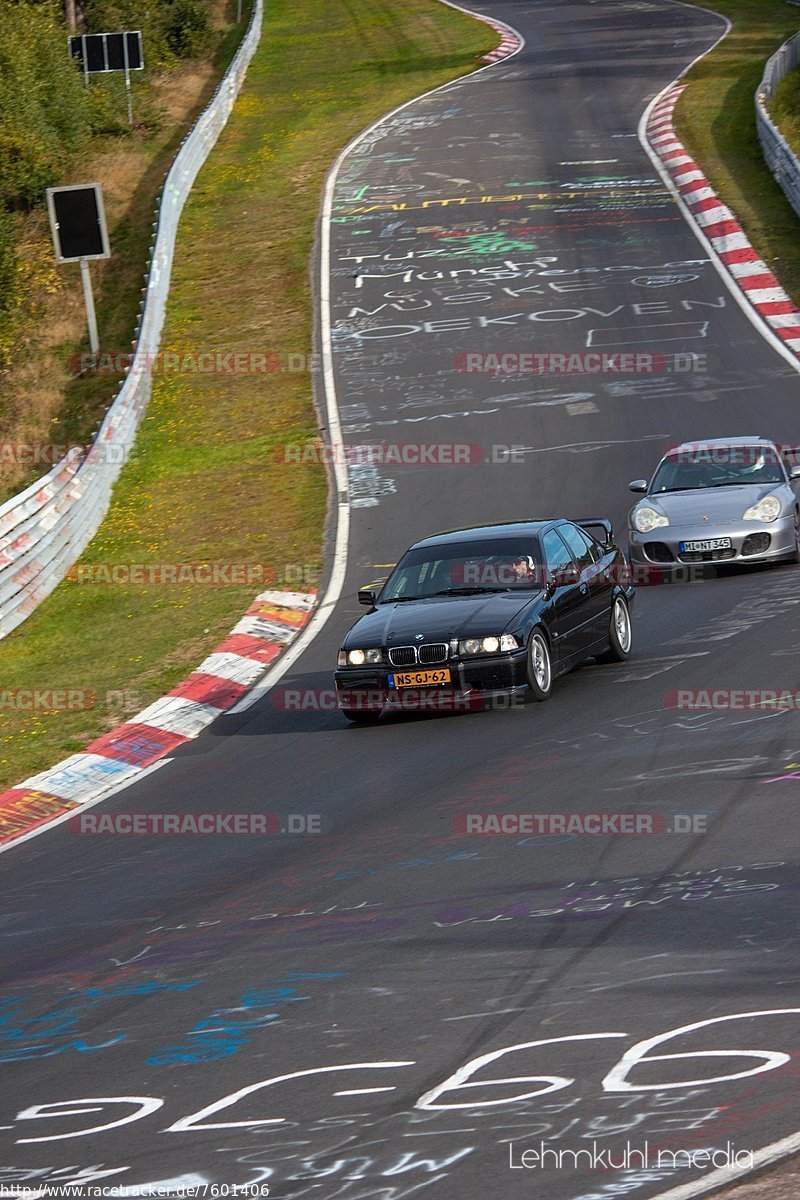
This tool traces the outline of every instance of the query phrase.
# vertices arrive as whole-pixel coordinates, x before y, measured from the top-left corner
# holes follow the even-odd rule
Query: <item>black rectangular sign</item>
[[[83,71],[87,74],[129,70],[142,70],[144,66],[141,35],[139,31],[128,32],[87,34],[70,37],[69,46],[71,56],[78,61]]]
[[[101,189],[99,184],[60,187],[47,189],[47,200],[53,238],[57,261],[63,263],[89,259],[108,258],[110,254]]]

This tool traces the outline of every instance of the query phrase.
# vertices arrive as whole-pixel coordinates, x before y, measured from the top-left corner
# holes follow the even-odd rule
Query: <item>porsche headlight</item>
[[[340,650],[338,657],[338,666],[352,666],[359,667],[366,664],[371,665],[380,664],[383,659],[383,654],[381,648],[376,648],[362,649],[358,648],[349,650]]]
[[[635,510],[633,517],[633,524],[635,529],[640,533],[647,534],[657,528],[664,527],[669,525],[669,520],[665,515],[658,512],[653,508],[649,506],[643,506]]]
[[[754,505],[748,508],[743,515],[743,520],[750,520],[766,522],[774,522],[780,514],[782,506],[778,498],[772,494],[764,497]]]
[[[458,643],[458,651],[460,655],[469,657],[480,654],[491,654],[510,651],[518,648],[518,641],[513,635],[504,634],[499,636],[488,636],[480,638],[472,638],[463,640]]]

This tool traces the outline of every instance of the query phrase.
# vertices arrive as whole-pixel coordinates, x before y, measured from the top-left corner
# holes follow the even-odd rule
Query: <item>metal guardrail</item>
[[[782,45],[766,64],[763,76],[755,97],[756,121],[758,135],[764,157],[775,178],[783,190],[796,213],[800,216],[800,161],[783,136],[769,114],[768,104],[774,97],[777,84],[800,63],[800,32]]]
[[[263,0],[255,0],[246,35],[209,104],[185,138],[166,177],[159,202],[145,298],[130,368],[87,454],[75,448],[46,475],[0,507],[0,639],[23,622],[58,585],[96,533],[109,507],[112,489],[130,449],[151,393],[151,366],[162,336],[179,216],[196,177],[228,119],[261,35]]]

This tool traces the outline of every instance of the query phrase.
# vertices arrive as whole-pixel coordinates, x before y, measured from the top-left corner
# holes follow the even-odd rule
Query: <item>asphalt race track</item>
[[[95,813],[278,813],[290,833],[260,836],[81,836],[62,825],[0,857],[6,901],[2,917],[0,1187],[39,1187],[77,1179],[100,1186],[263,1185],[275,1197],[590,1200],[626,1195],[645,1200],[708,1176],[709,1168],[662,1152],[715,1150],[717,1166],[796,1132],[800,993],[796,933],[800,916],[800,715],[792,710],[675,708],[678,689],[792,689],[800,659],[800,575],[790,566],[638,591],[634,614],[635,657],[625,666],[587,665],[558,682],[551,702],[488,712],[389,718],[374,728],[351,728],[331,706],[331,672],[341,636],[358,613],[356,588],[383,574],[411,540],[441,529],[517,517],[607,515],[623,530],[630,479],[648,474],[668,444],[699,436],[753,434],[800,442],[798,375],[749,324],[665,190],[636,136],[644,105],[723,32],[721,19],[665,0],[506,0],[480,6],[525,34],[519,55],[396,112],[355,147],[338,174],[332,229],[332,329],[337,397],[348,444],[471,446],[468,463],[354,463],[349,564],[344,596],[325,628],[268,697],[219,723],[165,766],[103,804]],[[465,369],[467,355],[598,350],[650,354],[666,369],[632,375],[497,374]],[[465,813],[609,813],[607,834],[464,835]],[[657,834],[615,833],[620,814],[651,814]],[[521,1157],[545,1144],[568,1155],[539,1167]],[[592,1167],[568,1154],[595,1150]]]

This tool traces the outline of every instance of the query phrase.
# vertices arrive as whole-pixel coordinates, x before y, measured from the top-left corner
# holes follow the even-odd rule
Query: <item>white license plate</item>
[[[732,545],[730,536],[709,539],[682,541],[679,545],[680,552],[705,552],[723,549],[730,549]]]

